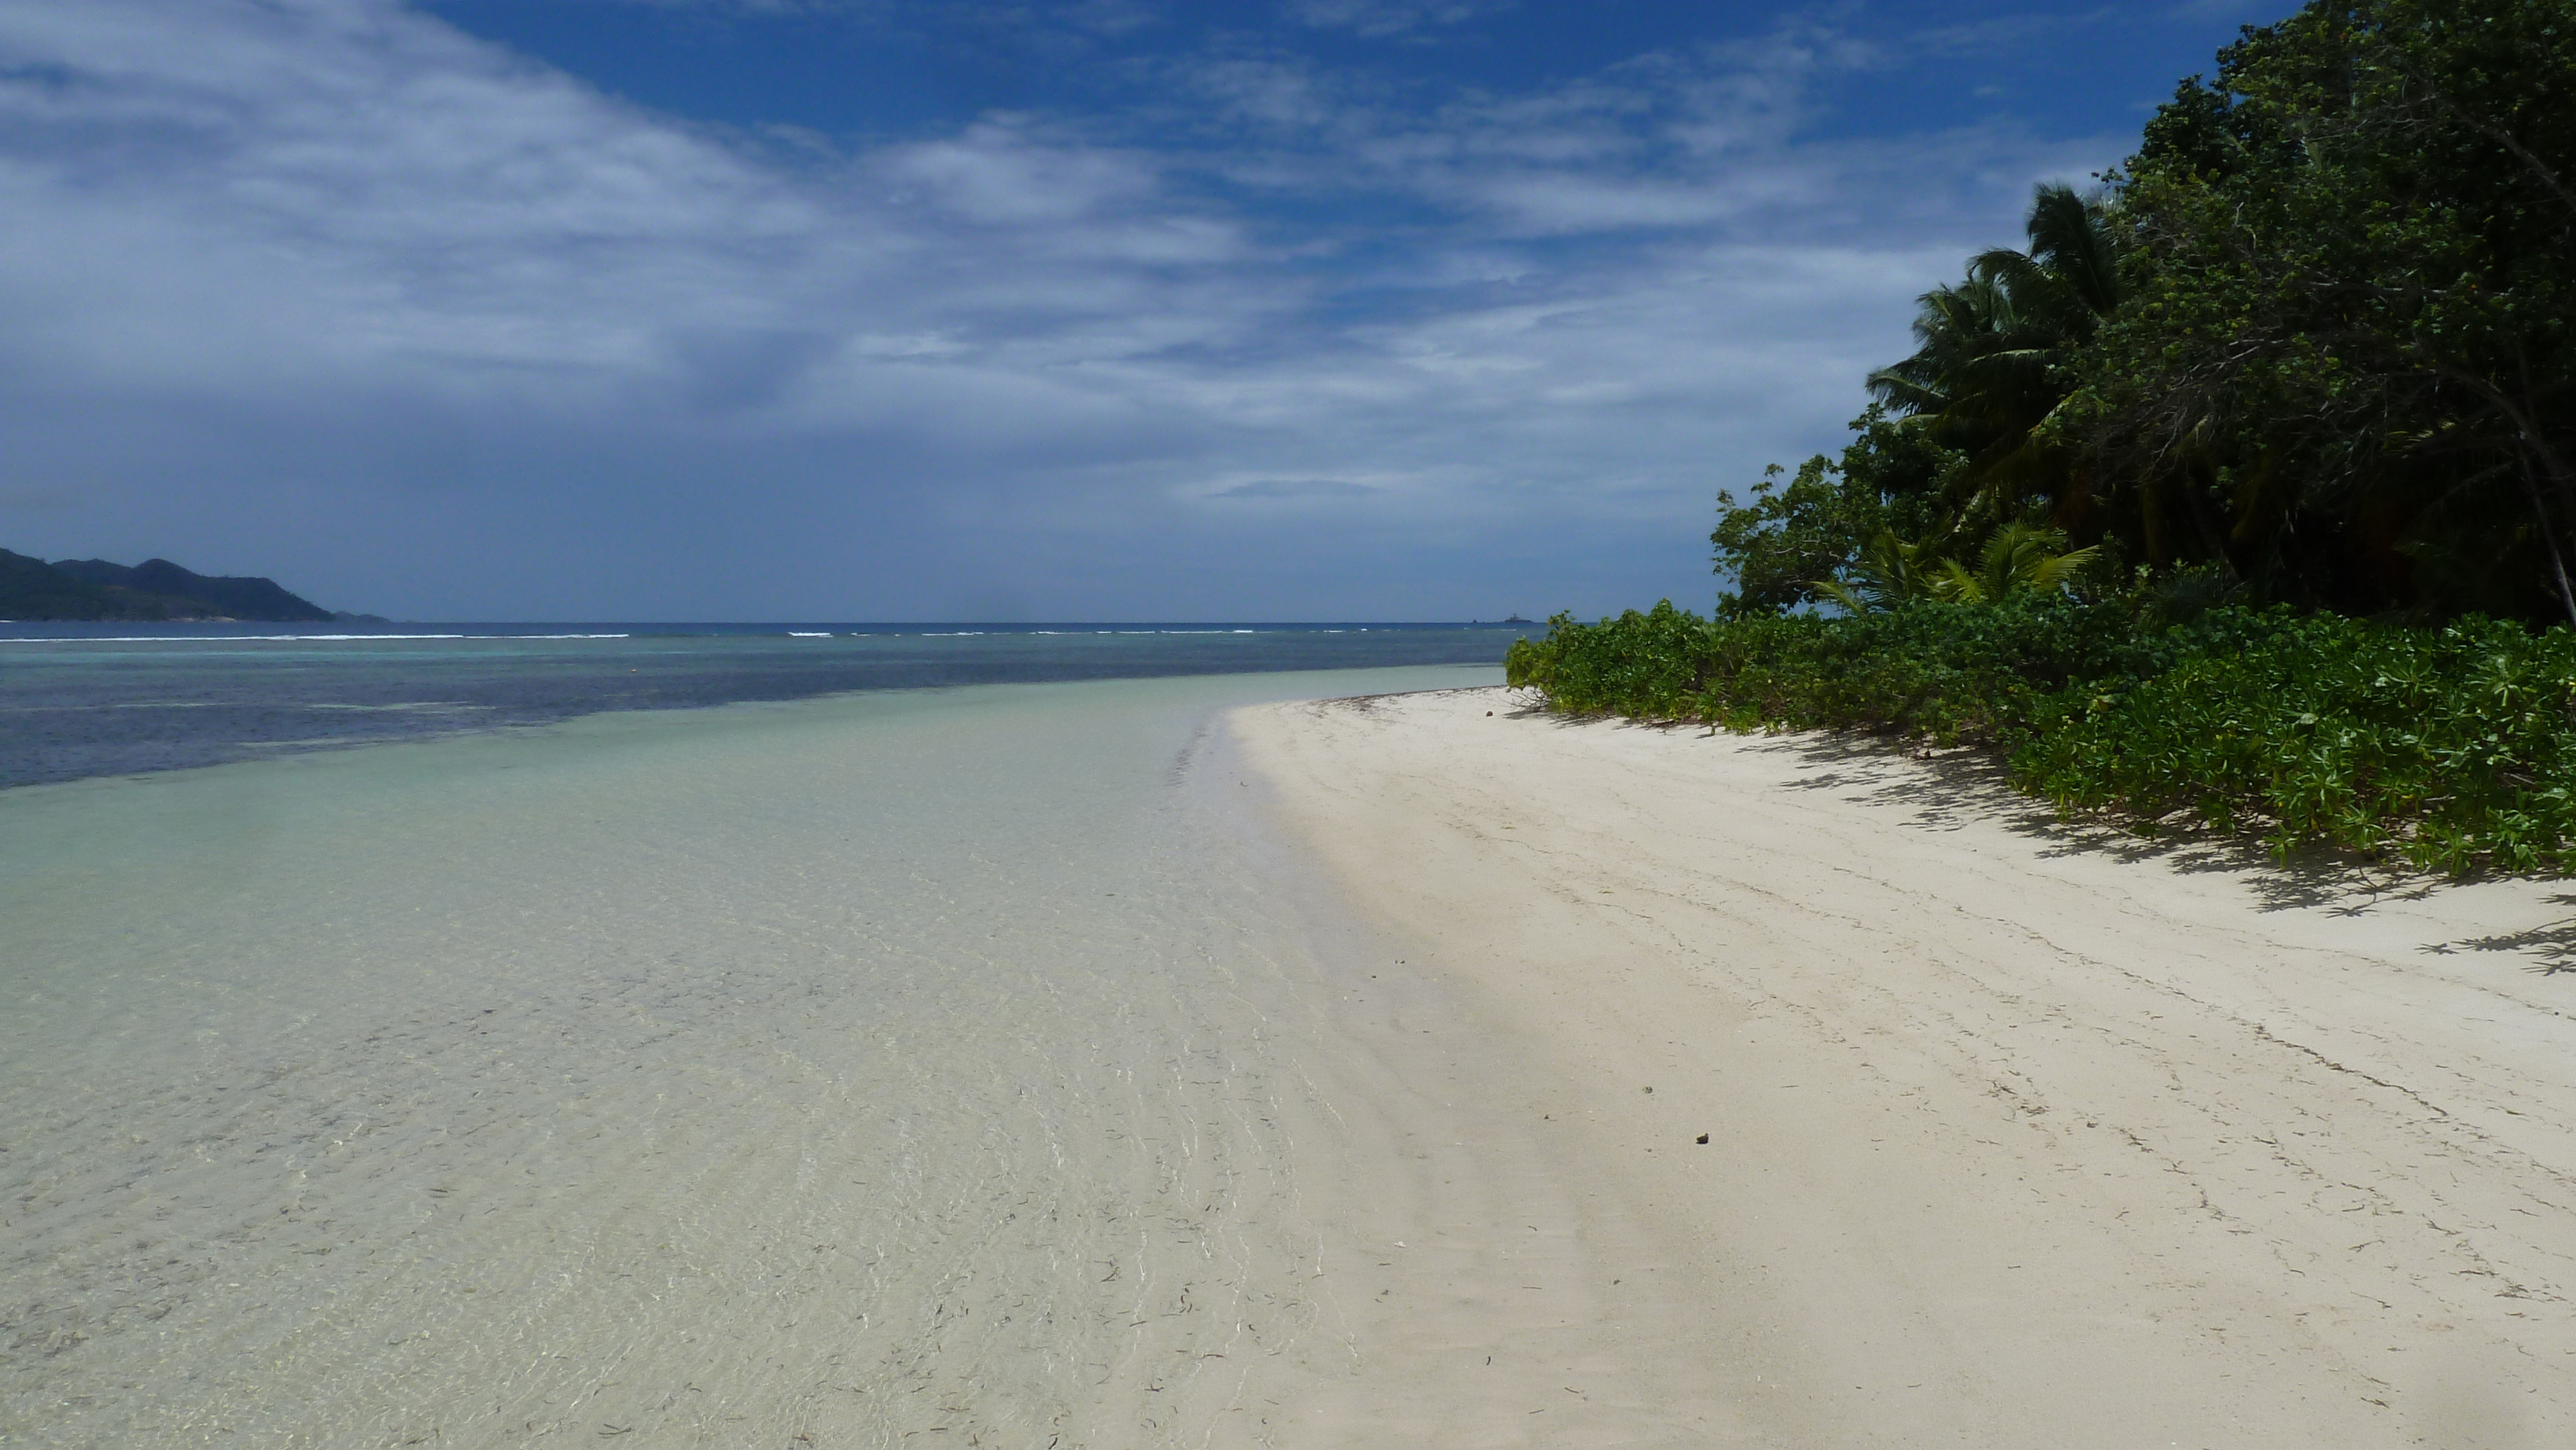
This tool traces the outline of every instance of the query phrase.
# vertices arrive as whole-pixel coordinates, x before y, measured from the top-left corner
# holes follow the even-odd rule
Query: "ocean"
[[[0,787],[209,765],[284,753],[510,727],[545,725],[603,711],[670,709],[886,689],[1464,663],[1494,664],[1526,626],[1385,624],[870,625],[829,623],[705,625],[641,624],[398,625],[369,627],[114,623],[0,624]]]
[[[1493,1214],[1455,1196],[1493,1176],[1408,1145],[1459,1140],[1443,1154],[1501,1154],[1334,1016],[1401,987],[1399,971],[1253,819],[1259,791],[1231,765],[1218,717],[1246,701],[1494,685],[1504,632],[1375,628],[1210,635],[647,635],[606,638],[60,640],[6,645],[10,709],[58,733],[8,744],[19,787],[0,791],[0,1212],[0,1443],[49,1446],[510,1444],[566,1436],[643,1446],[1099,1446],[1300,1443],[1300,1406],[1360,1403],[1372,1381],[1363,1343],[1389,1302],[1371,1277],[1419,1224]],[[1479,661],[1286,673],[1279,663],[1410,654]],[[1442,1019],[1427,1006],[1383,1034],[1405,1047]]]

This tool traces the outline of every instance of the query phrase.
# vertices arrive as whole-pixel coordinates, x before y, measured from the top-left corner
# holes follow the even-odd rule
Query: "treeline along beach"
[[[1724,590],[1710,619],[1666,607],[1589,625],[1560,616],[1549,639],[1514,648],[1510,676],[1567,710],[1708,721],[1736,729],[1850,727],[1998,750],[2019,786],[2071,814],[2107,813],[2146,833],[2182,825],[2258,835],[2280,853],[2313,843],[2426,869],[2565,873],[2576,858],[2576,251],[2576,15],[2560,0],[2373,0],[2315,5],[2243,37],[2155,112],[2130,159],[2089,190],[2042,185],[2030,206],[2026,249],[1990,249],[1920,300],[1914,353],[1876,372],[1847,447],[1723,495],[1713,541]]]

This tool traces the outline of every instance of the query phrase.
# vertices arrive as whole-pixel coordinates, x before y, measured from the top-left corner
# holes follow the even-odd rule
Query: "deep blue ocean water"
[[[1496,664],[1528,625],[1325,624],[919,625],[816,624],[340,625],[149,624],[0,624],[0,788],[207,765],[280,753],[555,722],[598,711],[685,708],[856,691],[1003,683],[1444,664]]]

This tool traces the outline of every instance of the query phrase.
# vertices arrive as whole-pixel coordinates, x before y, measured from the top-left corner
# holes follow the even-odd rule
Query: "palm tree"
[[[1939,540],[1910,543],[1882,528],[1851,568],[1851,579],[1810,581],[1809,587],[1853,614],[1872,613],[1924,598],[1959,603],[1994,603],[2019,590],[2054,591],[2071,587],[2099,563],[2101,551],[2097,545],[2067,552],[2064,532],[2027,519],[2006,523],[1985,541],[1975,570],[1955,559],[1938,554]]]
[[[2069,394],[2064,365],[2071,351],[2089,339],[2119,302],[2118,239],[2106,202],[2056,183],[2037,186],[2026,224],[2030,250],[1993,249],[1972,258],[1964,282],[1936,288],[1918,298],[1915,354],[1870,376],[1869,388],[1893,413],[1921,417],[1938,442],[1968,454],[1967,496],[1956,501],[1962,524],[2014,518],[2032,500],[2064,501],[2068,464],[2044,425]]]
[[[1941,572],[1934,542],[1907,543],[1892,530],[1882,528],[1851,566],[1852,580],[1809,580],[1808,587],[1855,615],[1891,608],[1916,599],[1937,597],[1936,588]]]
[[[1972,571],[1955,559],[1942,559],[1940,575],[1929,588],[1933,596],[1964,603],[1997,602],[2016,590],[2054,591],[2072,585],[2097,564],[2101,556],[2099,545],[2068,551],[2063,531],[2018,519],[1997,530],[1982,547],[1978,570]]]

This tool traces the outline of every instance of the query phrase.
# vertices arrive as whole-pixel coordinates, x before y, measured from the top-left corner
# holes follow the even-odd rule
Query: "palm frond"
[[[2108,204],[2100,195],[2087,197],[2062,184],[2042,184],[2036,188],[2025,228],[2031,243],[2029,256],[2076,293],[2096,316],[2105,316],[2115,309],[2121,297],[2117,273],[2118,244]]]
[[[1933,597],[1956,603],[1986,603],[1990,597],[1985,581],[1955,558],[1943,558],[1939,564],[1939,573],[1931,582],[1928,591]]]
[[[1899,416],[1940,413],[1952,406],[1951,397],[1937,386],[1937,380],[1926,381],[1910,376],[1901,365],[1878,370],[1867,376],[1866,385],[1872,397],[1887,405],[1890,411]]]
[[[2100,563],[2104,553],[2098,544],[2080,549],[2035,560],[2021,576],[2026,587],[2046,591],[2062,589],[2082,579]]]
[[[1873,612],[1875,607],[1872,603],[1848,584],[1834,580],[1807,580],[1805,586],[1841,607],[1849,614],[1859,615]]]

